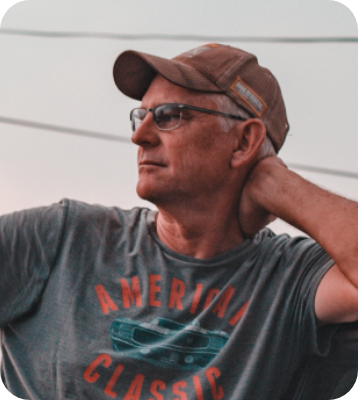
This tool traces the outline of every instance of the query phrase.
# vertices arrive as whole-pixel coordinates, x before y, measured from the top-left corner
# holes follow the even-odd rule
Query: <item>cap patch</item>
[[[211,48],[218,47],[218,45],[214,44],[207,44],[209,45],[204,45],[193,49],[182,54],[181,55],[181,56],[185,56],[190,58],[211,49]]]
[[[255,111],[258,116],[261,116],[267,107],[264,101],[260,97],[244,84],[240,78],[237,78],[235,82],[231,85],[230,89],[236,94],[240,97]]]

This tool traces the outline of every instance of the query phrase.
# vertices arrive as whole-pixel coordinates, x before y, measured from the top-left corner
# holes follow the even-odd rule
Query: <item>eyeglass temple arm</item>
[[[240,120],[245,121],[245,120],[243,117],[230,114],[224,113],[217,111],[205,109],[199,108],[192,106],[186,105],[181,106],[182,110],[184,108],[191,109],[197,111],[199,111],[210,114],[215,114],[224,116]]]

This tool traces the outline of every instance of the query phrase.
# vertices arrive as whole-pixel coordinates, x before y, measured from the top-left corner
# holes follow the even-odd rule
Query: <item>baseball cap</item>
[[[277,152],[281,148],[285,140],[289,127],[284,103],[280,87],[276,79],[269,70],[259,65],[256,56],[234,47],[220,44],[206,44],[183,53],[172,59],[167,59],[144,53],[130,50],[121,53],[115,62],[113,72],[115,82],[120,91],[132,98],[138,100],[142,99],[154,77],[159,74],[169,81],[176,85],[193,90],[212,93],[222,93],[229,97],[252,117],[261,119],[265,125],[267,133]]]

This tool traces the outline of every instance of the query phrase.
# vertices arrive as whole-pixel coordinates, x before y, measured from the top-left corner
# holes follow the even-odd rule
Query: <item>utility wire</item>
[[[158,33],[138,34],[104,33],[106,32],[70,32],[29,30],[0,28],[0,35],[11,35],[56,38],[91,38],[104,39],[127,40],[157,40],[180,41],[192,41],[215,42],[239,42],[262,43],[349,43],[358,43],[358,37],[275,37],[257,36],[253,37],[245,36],[221,36],[201,35],[179,34],[162,34]]]
[[[305,165],[293,163],[287,163],[287,166],[293,169],[304,170],[306,171],[318,173],[331,175],[342,176],[344,177],[358,179],[358,173],[351,172],[325,168]]]
[[[21,126],[33,128],[37,129],[54,131],[64,133],[86,137],[107,140],[120,142],[127,143],[131,143],[130,138],[111,134],[88,131],[80,129],[64,127],[62,126],[47,124],[35,122],[24,120],[9,118],[0,116],[0,123],[2,123]]]
[[[98,139],[108,140],[125,143],[131,143],[130,138],[111,134],[95,132],[49,124],[40,123],[36,122],[10,118],[0,116],[0,123],[8,124],[32,128],[52,131],[69,134]],[[318,173],[345,177],[348,178],[358,179],[358,173],[325,168],[292,163],[287,163],[288,167],[295,169]]]

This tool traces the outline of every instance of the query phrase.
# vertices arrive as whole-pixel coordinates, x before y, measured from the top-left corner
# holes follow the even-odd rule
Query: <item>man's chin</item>
[[[177,193],[172,191],[169,193],[167,188],[163,185],[158,185],[157,181],[156,184],[149,184],[149,182],[144,182],[139,180],[136,187],[137,195],[142,199],[150,202],[154,204],[158,207],[159,206],[163,207],[168,206],[174,202],[177,202]]]
[[[141,199],[146,200],[155,204],[157,199],[158,199],[159,194],[157,189],[156,191],[153,185],[149,185],[148,183],[144,183],[140,181],[137,184],[136,190],[137,194]]]

